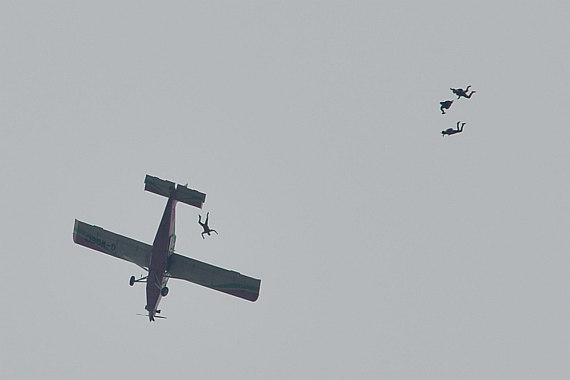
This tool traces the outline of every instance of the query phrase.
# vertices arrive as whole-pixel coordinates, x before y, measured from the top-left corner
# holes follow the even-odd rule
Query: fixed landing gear
[[[129,285],[132,286],[136,283],[139,282],[147,282],[147,277],[149,276],[145,276],[138,279],[137,280],[135,276],[131,276],[129,280]],[[160,292],[160,293],[162,297],[165,297],[169,292],[169,288],[165,286],[161,288],[159,287],[161,286],[157,283],[154,284],[160,289]]]
[[[141,278],[137,279],[136,280],[135,276],[131,276],[129,281],[129,285],[132,286],[136,283],[141,282],[146,282],[147,278],[147,276],[141,276]]]

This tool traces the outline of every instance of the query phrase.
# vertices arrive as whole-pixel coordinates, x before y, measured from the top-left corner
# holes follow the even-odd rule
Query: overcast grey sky
[[[291,379],[561,379],[570,377],[569,236],[569,78],[570,4],[566,1],[406,1],[288,1],[135,2],[3,1],[0,18],[1,212],[3,309],[0,326],[0,364],[5,378],[90,379],[112,378]],[[166,200],[143,190],[146,173],[185,184],[208,194],[203,210],[220,234],[202,241],[197,210],[179,203],[177,210],[177,252],[263,280],[259,301],[252,303],[175,279],[160,307],[168,318],[152,324],[135,314],[144,312],[144,286],[128,287],[129,276],[142,274],[138,267],[74,244],[71,235],[75,218],[151,244]],[[439,113],[439,101],[454,98],[448,88],[470,85],[478,92],[469,100],[457,100],[446,116]],[[439,132],[460,120],[467,123],[462,134],[443,138]]]

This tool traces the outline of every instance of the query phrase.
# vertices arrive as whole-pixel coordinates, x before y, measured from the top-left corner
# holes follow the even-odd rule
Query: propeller
[[[167,317],[158,315],[155,314],[154,317],[155,318],[167,319]],[[149,317],[149,314],[141,314],[137,313],[136,315],[141,316]]]

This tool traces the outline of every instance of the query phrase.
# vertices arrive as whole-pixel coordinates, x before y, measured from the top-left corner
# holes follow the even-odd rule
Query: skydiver
[[[212,229],[208,226],[209,212],[208,212],[204,223],[202,223],[201,219],[201,215],[199,215],[199,219],[198,223],[201,225],[204,230],[201,234],[201,235],[204,240],[204,234],[208,234],[208,236],[211,236],[211,232],[216,232],[214,233],[218,234],[217,231],[216,231]]]
[[[452,135],[458,133],[463,132],[463,128],[466,123],[462,123],[459,120],[457,123],[456,129],[450,128],[444,131],[441,131],[442,135],[442,137],[446,135]],[[458,125],[461,123],[461,127]]]
[[[453,100],[445,100],[447,101],[440,102],[441,107],[440,108],[442,114],[446,114],[445,113],[444,109],[449,109],[451,106],[453,102]]]
[[[472,91],[471,93],[467,94],[471,85],[468,85],[466,89],[464,90],[460,88],[458,89],[450,88],[450,89],[454,94],[458,96],[458,99],[460,99],[460,97],[470,98],[476,91]]]

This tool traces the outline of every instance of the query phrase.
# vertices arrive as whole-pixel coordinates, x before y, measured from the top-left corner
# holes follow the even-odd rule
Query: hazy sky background
[[[0,326],[0,363],[4,378],[93,379],[109,378],[292,379],[556,379],[570,378],[569,233],[569,75],[570,5],[567,1],[408,1],[285,1],[170,1],[155,3],[132,1],[2,1],[0,16],[1,217],[3,309]],[[204,208],[219,236],[201,240],[197,209],[179,203],[177,210],[177,253],[263,279],[259,301],[252,303],[182,281],[173,281],[160,309],[169,318],[151,324],[144,316],[145,286],[128,287],[129,276],[143,274],[137,266],[73,244],[72,233],[75,218],[145,242],[152,242],[167,199],[143,191],[146,173],[184,184],[208,194]],[[449,88],[470,85],[478,92],[469,100],[457,100],[445,116],[439,112],[439,102],[454,97]],[[467,123],[463,134],[443,138],[439,132],[460,120]]]

